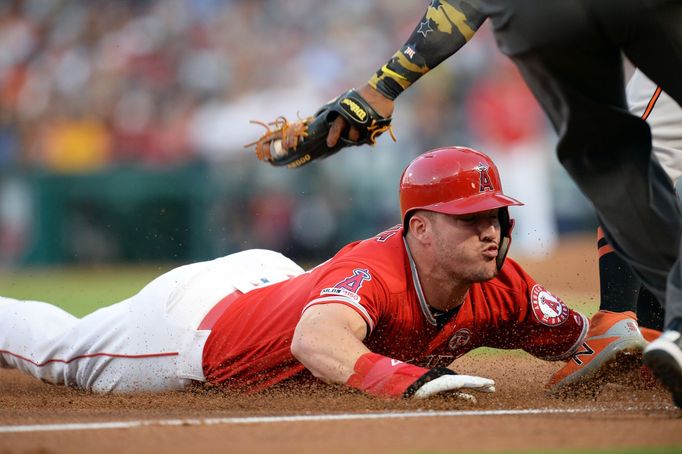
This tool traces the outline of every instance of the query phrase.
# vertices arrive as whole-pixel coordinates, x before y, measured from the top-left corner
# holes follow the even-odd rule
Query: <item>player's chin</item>
[[[496,277],[498,273],[495,259],[491,261],[488,261],[481,266],[474,275],[472,282],[484,282],[492,279]]]

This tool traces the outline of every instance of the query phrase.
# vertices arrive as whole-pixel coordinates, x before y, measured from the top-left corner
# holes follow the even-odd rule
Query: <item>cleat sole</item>
[[[641,381],[640,374],[642,363],[642,354],[644,345],[639,345],[615,348],[616,352],[607,360],[595,363],[591,367],[587,367],[579,374],[568,377],[549,390],[549,394],[556,397],[582,397],[591,398],[596,397],[607,383],[614,383],[630,385],[635,385]]]

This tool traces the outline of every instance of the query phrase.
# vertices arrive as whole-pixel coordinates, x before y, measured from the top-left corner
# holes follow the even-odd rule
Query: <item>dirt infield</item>
[[[304,453],[404,453],[420,451],[459,452],[648,446],[682,446],[682,413],[671,406],[668,394],[660,389],[639,390],[611,384],[596,398],[561,399],[548,397],[541,388],[544,380],[558,365],[517,355],[462,359],[458,366],[461,371],[495,377],[499,391],[492,395],[478,395],[478,405],[442,398],[419,401],[381,401],[343,390],[321,386],[298,390],[278,390],[258,396],[232,396],[208,391],[131,396],[100,396],[44,384],[13,371],[0,371],[0,453],[15,452],[69,453],[74,452],[161,452],[176,453],[195,452]],[[438,411],[463,410],[462,415],[373,419],[367,420],[349,417],[344,420],[318,421],[313,418],[297,422],[278,421],[262,422],[238,421],[209,424],[211,418],[293,415],[335,415]],[[40,431],[48,424],[103,423],[112,421],[145,422],[147,426],[135,428],[79,430]],[[542,409],[537,414],[466,415],[467,410],[515,410]],[[8,426],[34,426],[28,433],[2,433]],[[161,424],[170,419],[186,420],[184,424],[168,427]],[[575,413],[545,413],[546,408],[560,411],[583,410]]]
[[[281,388],[260,395],[238,396],[202,389],[184,393],[125,396],[101,396],[45,384],[14,371],[0,370],[0,453],[143,452],[185,453],[190,452],[308,453],[389,453],[506,451],[675,446],[682,447],[682,412],[672,406],[668,393],[654,385],[608,385],[595,397],[555,398],[547,396],[542,385],[560,364],[540,361],[524,354],[511,353],[498,356],[475,355],[457,360],[458,372],[487,376],[496,379],[498,391],[491,395],[478,395],[478,404],[440,397],[421,401],[387,401],[370,398],[345,389],[318,385],[304,388]],[[550,266],[528,263],[531,273],[550,288],[560,287],[579,293],[596,292],[596,264],[586,250],[591,250],[592,240],[565,243],[562,258]],[[298,421],[278,417],[291,415],[306,416]],[[337,419],[324,420],[319,415],[335,415]],[[276,417],[268,419],[243,419],[252,417]],[[561,269],[561,276],[551,270]]]

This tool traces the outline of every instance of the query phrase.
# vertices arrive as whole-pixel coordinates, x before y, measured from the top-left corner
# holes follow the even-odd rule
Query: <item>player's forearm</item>
[[[474,34],[486,17],[475,8],[472,0],[431,0],[426,12],[407,41],[393,56],[387,63],[378,70],[368,83],[373,88],[389,99],[394,99],[423,75],[460,49]]]
[[[339,327],[322,326],[309,329],[296,330],[292,346],[292,354],[299,361],[316,377],[328,383],[344,384],[354,372],[354,366],[358,358],[369,351],[362,343],[354,339],[351,333]]]
[[[352,309],[341,304],[325,304],[311,307],[304,311],[295,330],[292,340],[291,353],[316,377],[328,383],[345,384],[371,395],[390,398],[409,397],[428,397],[435,394],[466,388],[477,389],[486,392],[494,392],[494,381],[482,378],[455,374],[452,370],[444,368],[426,369],[369,351],[363,342],[366,334],[366,327],[363,318]]]
[[[371,395],[383,397],[404,397],[409,388],[411,396],[426,380],[420,381],[413,391],[410,387],[421,377],[425,375],[429,370],[371,352],[348,331],[338,326],[318,324],[316,326],[304,325],[297,327],[291,349],[292,353],[315,377],[328,383],[345,384]],[[436,378],[443,371],[438,372],[428,379]]]
[[[348,307],[338,304],[325,304],[311,307],[304,312],[295,330],[292,341],[291,350],[294,357],[299,361],[316,377],[326,382],[341,384],[345,383],[354,372],[354,366],[358,358],[369,351],[362,341],[366,332],[366,326],[361,317]]]

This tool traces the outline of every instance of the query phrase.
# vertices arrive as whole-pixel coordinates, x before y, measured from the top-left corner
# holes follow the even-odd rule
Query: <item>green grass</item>
[[[29,269],[0,273],[0,295],[13,298],[43,301],[56,305],[73,314],[80,317],[102,307],[115,303],[135,294],[155,277],[164,273],[171,266],[148,266],[140,267],[126,266],[124,267],[65,268],[43,269]]]
[[[115,303],[133,295],[154,278],[171,269],[171,265],[142,266],[53,268],[25,269],[12,272],[0,272],[0,295],[13,298],[38,300],[54,304],[79,317],[91,312],[95,309]],[[569,306],[580,311],[589,317],[597,308],[595,299],[588,295],[573,295],[562,293],[563,298]],[[481,354],[485,354],[484,348]]]
[[[563,292],[562,297],[566,303],[570,308],[578,311],[590,318],[598,309],[599,305],[598,296],[597,297],[584,294],[576,295],[571,295],[567,292]]]

